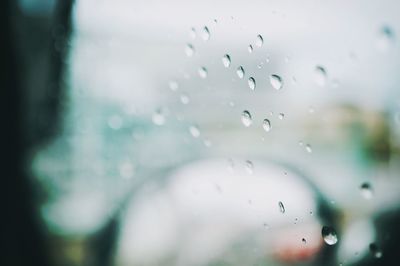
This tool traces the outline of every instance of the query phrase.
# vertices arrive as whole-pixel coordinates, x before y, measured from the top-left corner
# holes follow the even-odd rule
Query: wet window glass
[[[19,20],[15,19],[17,52],[25,66],[19,77],[24,91],[24,133],[27,143],[24,159],[29,186],[32,190],[33,211],[45,243],[44,253],[54,265],[129,265],[214,266],[239,265],[394,265],[400,232],[396,226],[400,219],[400,87],[400,33],[399,2],[394,0],[374,1],[163,1],[92,0],[60,1],[21,1],[14,4]],[[29,34],[39,30],[46,42]]]

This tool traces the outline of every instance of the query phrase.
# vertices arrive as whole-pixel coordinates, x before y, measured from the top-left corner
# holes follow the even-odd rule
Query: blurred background
[[[117,266],[140,265],[218,266],[229,265],[396,265],[400,234],[397,224],[400,220],[400,57],[398,1],[307,1],[177,1],[81,0],[69,1],[47,0],[20,0],[2,2],[2,65],[1,69],[3,130],[2,135],[4,174],[2,224],[2,265],[108,265]]]

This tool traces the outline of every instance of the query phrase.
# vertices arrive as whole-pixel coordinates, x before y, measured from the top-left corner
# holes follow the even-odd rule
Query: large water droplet
[[[253,46],[250,44],[248,47],[248,52],[251,53],[253,52]]]
[[[248,85],[251,90],[255,90],[256,86],[256,82],[254,78],[252,77],[251,76],[248,80]]]
[[[191,135],[195,138],[198,138],[200,135],[200,131],[198,127],[199,126],[193,125],[189,127],[189,131]]]
[[[369,249],[372,255],[376,258],[381,258],[383,254],[381,249],[374,243],[372,243],[369,245]]]
[[[361,184],[360,189],[362,195],[365,199],[369,199],[372,198],[373,194],[373,192],[372,188],[370,184],[366,182],[365,182]]]
[[[393,31],[392,28],[386,25],[380,29],[377,42],[378,48],[379,50],[384,51],[388,50],[394,43],[395,39],[395,36]]]
[[[239,66],[236,71],[237,75],[240,79],[243,79],[245,74],[245,72],[242,66]]]
[[[312,148],[310,144],[306,144],[305,148],[308,153],[312,153]]]
[[[316,66],[315,69],[315,81],[318,86],[324,86],[326,83],[327,77],[327,73],[324,67],[320,66]]]
[[[208,40],[210,39],[210,32],[207,26],[204,26],[202,32],[202,36],[203,40],[207,41]]]
[[[152,122],[156,125],[160,126],[165,124],[165,117],[163,111],[160,109],[159,109],[155,111],[152,116]]]
[[[281,213],[285,213],[285,208],[282,202],[280,200],[278,203],[279,209]]]
[[[252,117],[249,111],[245,110],[242,112],[241,119],[241,120],[243,124],[245,127],[249,127],[252,123]]]
[[[282,89],[283,85],[283,81],[281,77],[279,75],[273,74],[274,75],[270,75],[270,82],[273,88],[277,90],[278,90]]]
[[[249,174],[253,174],[254,169],[254,165],[253,164],[250,160],[246,160],[245,162],[245,166],[246,170]]]
[[[225,54],[222,59],[222,61],[223,65],[227,68],[229,67],[231,63],[231,59],[229,55],[227,54]]]
[[[338,241],[337,233],[336,232],[332,227],[328,226],[323,226],[321,233],[324,240],[326,244],[331,245],[335,245]]]
[[[206,68],[205,67],[201,67],[198,69],[198,73],[200,77],[204,79],[207,78],[208,74],[208,72]]]
[[[272,127],[271,126],[270,120],[268,119],[264,119],[263,122],[262,126],[265,131],[268,132],[270,131]]]
[[[256,46],[261,47],[262,46],[264,41],[262,36],[261,35],[257,35],[256,40]]]
[[[195,49],[192,44],[187,44],[185,48],[185,52],[188,57],[192,57],[194,55],[195,51]]]

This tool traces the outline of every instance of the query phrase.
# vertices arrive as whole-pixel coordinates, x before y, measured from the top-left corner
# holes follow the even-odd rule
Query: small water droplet
[[[199,126],[193,125],[189,127],[189,131],[191,135],[195,138],[198,138],[200,135],[200,131],[198,127]]]
[[[251,90],[255,90],[256,86],[256,82],[254,78],[252,77],[251,76],[248,80],[248,85]]]
[[[165,124],[165,117],[162,110],[160,109],[159,109],[155,111],[152,116],[152,122],[156,125],[160,126]]]
[[[273,74],[274,75],[270,75],[270,82],[273,88],[277,90],[281,90],[283,86],[283,81],[281,77],[279,75]]]
[[[179,85],[176,81],[172,80],[173,81],[169,81],[169,87],[172,91],[176,91],[179,87]]]
[[[261,35],[257,35],[256,40],[256,46],[261,47],[263,45],[264,41],[262,36]]]
[[[200,77],[204,79],[207,78],[208,74],[208,72],[206,68],[205,67],[201,67],[198,69],[198,73]]]
[[[373,191],[371,185],[369,183],[365,182],[361,184],[360,189],[362,196],[366,199],[371,199],[373,195]]]
[[[280,200],[278,204],[279,205],[279,209],[281,213],[285,213],[285,208],[282,202]]]
[[[185,48],[185,52],[188,57],[192,57],[194,55],[195,51],[195,49],[193,45],[191,44],[187,44]]]
[[[121,128],[123,123],[122,118],[118,115],[115,115],[111,116],[108,120],[108,126],[112,129],[117,130]]]
[[[302,243],[304,244],[308,243],[307,242],[305,238],[302,238]]]
[[[202,36],[203,40],[208,41],[210,38],[210,32],[207,26],[204,26],[202,32]]]
[[[205,146],[209,148],[210,147],[212,146],[212,142],[208,139],[204,139],[203,143],[204,143]]]
[[[303,146],[304,144],[304,142],[302,141],[300,141],[298,142],[299,146]]]
[[[281,120],[283,120],[285,115],[283,114],[285,113],[279,113],[278,118]]]
[[[308,153],[312,153],[312,148],[310,144],[306,144],[305,148]]]
[[[369,245],[369,249],[372,255],[376,258],[381,258],[383,254],[381,249],[376,245],[378,244],[372,243]]]
[[[269,119],[264,119],[263,122],[262,126],[265,131],[268,132],[270,131],[272,127]]]
[[[252,117],[249,111],[245,110],[242,112],[241,119],[241,120],[243,124],[245,127],[249,127],[252,124],[253,120],[252,122]]]
[[[250,44],[248,47],[248,52],[251,53],[253,52],[253,46]]]
[[[324,86],[326,83],[327,77],[327,73],[324,67],[320,66],[316,66],[315,69],[315,81],[318,86]]]
[[[250,174],[253,174],[254,169],[254,165],[253,164],[250,160],[246,160],[245,163],[245,167],[246,171]]]
[[[125,179],[129,179],[133,177],[134,173],[134,166],[129,162],[124,162],[119,165],[119,173],[121,177]]]
[[[314,114],[315,110],[313,106],[309,106],[308,111],[311,115],[313,112]]]
[[[395,36],[393,31],[392,28],[386,25],[385,25],[381,27],[381,28],[378,35],[377,45],[379,50],[384,52],[385,51],[386,51],[393,45],[395,40]]]
[[[222,61],[223,65],[227,68],[229,67],[231,63],[231,59],[229,55],[227,54],[225,54],[222,59]]]
[[[240,79],[243,79],[245,74],[245,72],[242,66],[239,66],[236,71],[237,75]]]
[[[336,232],[332,227],[328,226],[323,226],[321,233],[324,240],[326,244],[331,245],[335,245],[338,241],[337,233]]]
[[[197,38],[196,37],[196,30],[193,26],[190,30],[190,37],[193,39]]]
[[[190,99],[188,95],[184,93],[183,92],[180,96],[180,99],[181,103],[186,105],[187,104],[190,102]]]

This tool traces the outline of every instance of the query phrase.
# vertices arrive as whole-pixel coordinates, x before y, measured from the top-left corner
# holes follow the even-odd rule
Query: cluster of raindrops
[[[324,241],[327,245],[335,245],[338,241],[338,237],[336,231],[333,227],[327,226],[323,226],[321,231],[322,237]]]

